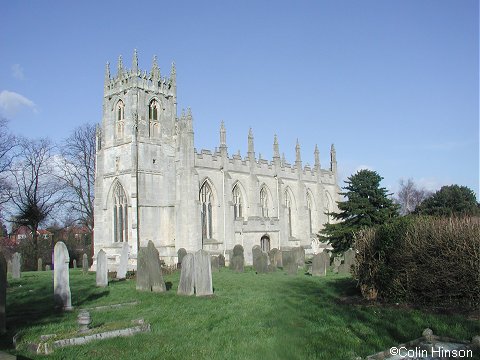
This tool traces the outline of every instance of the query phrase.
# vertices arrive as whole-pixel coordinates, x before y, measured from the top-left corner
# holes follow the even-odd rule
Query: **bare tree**
[[[412,179],[405,180],[401,179],[399,183],[400,187],[396,197],[395,202],[400,205],[400,214],[405,215],[412,213],[416,208],[419,204],[432,195],[432,193],[427,190],[423,188],[419,188],[413,181]]]
[[[7,125],[8,121],[4,118],[0,118],[0,205],[5,203],[8,199],[8,191],[9,183],[7,180],[9,170],[11,166],[14,155],[13,151],[17,144],[17,140],[13,134],[9,133]]]
[[[22,139],[20,142],[20,152],[17,160],[13,165],[10,171],[11,177],[11,186],[9,190],[10,203],[12,208],[13,220],[14,225],[26,225],[32,233],[35,256],[38,254],[38,237],[37,232],[39,225],[45,221],[56,207],[60,205],[63,201],[63,194],[62,190],[64,186],[55,176],[55,161],[52,143],[47,139],[34,140]]]
[[[94,222],[94,188],[96,139],[95,141],[96,130],[95,126],[91,124],[85,124],[76,128],[71,135],[67,138],[62,146],[61,151],[60,177],[67,187],[67,196],[69,207],[70,218],[86,226],[92,231]]]

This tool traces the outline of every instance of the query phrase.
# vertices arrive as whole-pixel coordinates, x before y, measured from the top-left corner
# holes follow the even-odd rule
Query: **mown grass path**
[[[420,336],[423,329],[430,326],[435,334],[469,340],[480,332],[480,323],[458,315],[444,315],[391,306],[356,305],[344,300],[358,296],[352,278],[329,274],[325,279],[303,275],[289,276],[280,271],[259,275],[249,269],[241,275],[222,268],[222,272],[213,273],[214,296],[207,298],[186,297],[175,295],[180,273],[165,276],[165,281],[171,283],[173,289],[163,294],[136,292],[134,280],[112,283],[106,288],[95,288],[95,274],[83,275],[80,270],[71,270],[72,313],[56,313],[53,309],[53,283],[51,274],[44,272],[23,273],[20,281],[11,280],[7,293],[7,325],[10,336],[20,330],[23,334],[23,341],[36,340],[43,334],[74,334],[77,328],[76,319],[79,309],[138,300],[139,304],[113,309],[90,312],[94,327],[124,326],[132,320],[142,318],[151,325],[152,332],[131,337],[92,342],[86,345],[56,350],[51,356],[36,355],[23,348],[19,351],[7,350],[30,358],[49,359],[280,359],[301,359],[350,360],[358,356],[365,356]],[[4,350],[8,340],[5,336],[0,345]]]

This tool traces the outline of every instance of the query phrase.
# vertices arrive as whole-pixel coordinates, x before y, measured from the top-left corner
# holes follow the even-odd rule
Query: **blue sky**
[[[124,63],[129,69],[134,48],[138,50],[140,68],[150,70],[153,56],[157,55],[162,74],[168,74],[173,60],[177,68],[178,108],[193,108],[196,149],[218,147],[220,121],[225,121],[229,151],[246,154],[248,128],[253,127],[256,154],[271,160],[274,133],[278,135],[281,150],[290,162],[294,162],[296,138],[300,142],[303,162],[312,164],[315,144],[319,146],[322,167],[328,167],[330,143],[335,143],[341,181],[363,166],[374,170],[384,177],[383,185],[395,192],[400,178],[410,178],[431,190],[453,183],[468,186],[479,194],[479,5],[477,0],[327,1],[114,1],[3,1],[0,6],[0,114],[10,120],[10,130],[31,137],[47,136],[58,142],[68,136],[75,127],[86,122],[100,122],[105,63],[110,62],[114,73],[119,55],[123,55]]]

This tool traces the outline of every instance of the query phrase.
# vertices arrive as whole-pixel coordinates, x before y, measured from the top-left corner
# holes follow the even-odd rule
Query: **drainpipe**
[[[280,221],[280,208],[279,189],[279,180],[277,175],[273,176],[276,180],[277,199],[277,215],[279,227],[278,236],[278,249],[279,251],[281,246],[281,242],[280,238],[281,236]]]
[[[223,217],[223,240],[224,248],[223,252],[224,258],[226,254],[226,217],[225,198],[225,175],[223,167],[221,167],[220,170],[222,174],[222,193],[223,191],[222,197]]]

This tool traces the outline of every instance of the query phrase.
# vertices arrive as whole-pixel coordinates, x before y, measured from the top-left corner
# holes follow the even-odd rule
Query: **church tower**
[[[105,73],[102,122],[97,132],[97,163],[95,185],[95,256],[101,248],[105,250],[110,263],[118,263],[120,250],[124,243],[129,243],[132,265],[136,263],[137,248],[146,246],[151,239],[164,257],[175,253],[176,206],[176,165],[178,161],[177,140],[179,126],[187,132],[187,116],[177,120],[176,73],[173,63],[169,77],[163,77],[155,56],[150,72],[139,70],[137,52],[133,56],[131,69],[125,69],[121,55],[118,60],[116,75],[112,76],[107,62]],[[193,130],[191,134],[191,151],[193,154]]]

